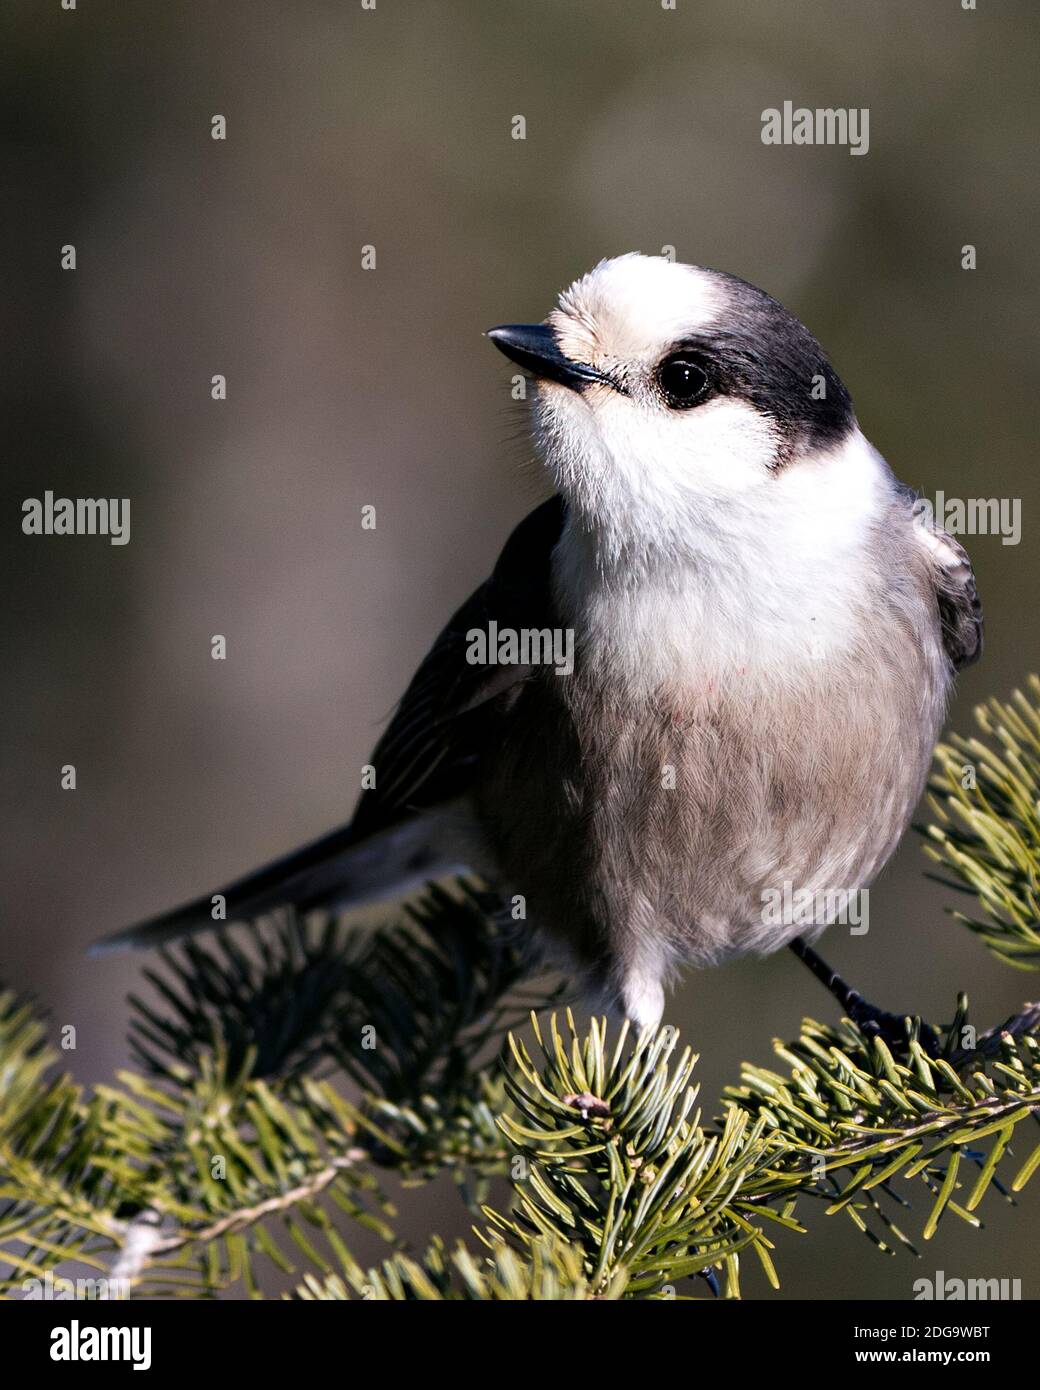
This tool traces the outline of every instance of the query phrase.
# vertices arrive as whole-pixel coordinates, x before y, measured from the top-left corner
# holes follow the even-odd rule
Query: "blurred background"
[[[441,622],[485,575],[513,523],[546,494],[503,361],[480,335],[492,323],[541,319],[562,287],[602,257],[636,249],[720,267],[763,285],[809,323],[852,391],[864,429],[904,480],[932,496],[1021,498],[1022,542],[967,538],[988,619],[985,660],[962,677],[950,725],[966,731],[974,701],[1010,691],[1037,662],[1036,444],[1037,16],[1031,0],[956,1],[734,0],[527,0],[522,4],[426,0],[280,0],[81,0],[77,7],[7,0],[1,82],[7,327],[0,338],[5,429],[4,858],[0,975],[78,1028],[69,1066],[87,1084],[127,1061],[125,995],[140,978],[141,958],[84,959],[92,938],[212,887],[346,820],[379,728]],[[912,834],[871,892],[869,935],[829,934],[826,954],[871,999],[945,1020],[963,987],[982,1027],[1002,1021],[1037,985],[994,962],[945,912],[951,895],[932,882]],[[1027,1299],[1040,1289],[1035,1183],[1016,1213],[988,1198],[985,1232],[948,1219],[920,1262],[882,1257],[842,1219],[813,1214],[811,1236],[780,1238],[781,1297],[909,1298],[919,1276],[1020,1278]],[[690,977],[668,1012],[698,1052],[707,1110],[744,1059],[767,1060],[774,1035],[793,1036],[803,1014],[834,1018],[830,999],[788,953]],[[131,498],[131,541],[21,535],[21,502],[44,493]],[[761,112],[784,104],[870,108],[870,152],[761,144]],[[465,1233],[469,1223],[450,1188],[406,1194],[406,1229]],[[211,636],[227,636],[227,660],[210,659]],[[76,765],[77,790],[60,789],[60,768]],[[961,269],[963,245],[977,246],[978,269]],[[58,265],[65,244],[76,245],[76,271]],[[227,400],[210,398],[216,373],[227,377]],[[227,117],[227,140],[210,139],[216,114]],[[377,507],[377,530],[360,529],[366,504]],[[362,270],[362,246],[376,247],[376,270]],[[511,139],[513,116],[526,117],[526,140]],[[750,1272],[747,1294],[768,1293]]]

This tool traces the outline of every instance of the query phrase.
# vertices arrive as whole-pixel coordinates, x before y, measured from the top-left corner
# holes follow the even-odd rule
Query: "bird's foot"
[[[911,1025],[908,1016],[883,1010],[856,995],[849,1003],[848,1016],[868,1038],[879,1037],[892,1049],[906,1054],[911,1036]],[[922,1019],[919,1025],[918,1041],[927,1055],[934,1058],[940,1055],[942,1048],[939,1033]]]

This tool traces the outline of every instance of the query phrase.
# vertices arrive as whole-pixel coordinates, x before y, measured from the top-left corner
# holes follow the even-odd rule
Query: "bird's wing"
[[[915,506],[915,532],[927,555],[935,592],[944,649],[954,669],[959,670],[975,662],[981,655],[983,643],[983,614],[972,567],[965,548],[927,513]]]
[[[486,634],[492,621],[501,629],[542,629],[552,624],[550,557],[562,531],[567,511],[558,494],[531,512],[512,532],[490,577],[453,615],[420,665],[370,758],[376,785],[362,794],[351,825],[352,838],[360,840],[414,813],[452,799],[467,789],[482,751],[490,745],[504,715],[502,702],[495,699],[530,674],[529,667],[476,664],[467,660],[468,634],[477,628]]]
[[[399,855],[422,847],[422,817],[407,825],[413,815],[460,796],[470,784],[481,755],[501,733],[507,703],[496,698],[529,675],[528,667],[476,664],[467,660],[468,632],[496,623],[499,630],[552,627],[550,557],[563,529],[566,505],[556,496],[529,514],[511,534],[490,578],[457,611],[425,657],[370,760],[375,772],[375,787],[363,793],[351,823],[231,883],[219,891],[115,934],[96,946],[95,951],[159,945],[215,924],[214,902],[224,904],[223,924],[251,919],[280,906],[291,905],[302,911],[332,903],[360,902],[399,878]],[[411,830],[420,839],[400,847]]]

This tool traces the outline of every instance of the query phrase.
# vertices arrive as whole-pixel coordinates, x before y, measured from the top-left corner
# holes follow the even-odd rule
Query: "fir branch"
[[[477,1258],[460,1243],[450,1253],[436,1237],[420,1261],[400,1254],[376,1268],[364,1270],[354,1264],[345,1273],[318,1278],[309,1273],[291,1296],[308,1301],[348,1301],[356,1297],[368,1301],[581,1301],[591,1299],[617,1299],[625,1292],[622,1278],[596,1292],[591,1287],[583,1268],[580,1252],[568,1244],[547,1237],[533,1241],[526,1259],[502,1242],[497,1242],[488,1256]]]
[[[280,1213],[303,1202],[311,1202],[320,1195],[345,1172],[369,1158],[368,1150],[359,1147],[349,1150],[296,1186],[266,1198],[252,1206],[230,1212],[208,1226],[199,1230],[183,1231],[168,1237],[157,1237],[147,1245],[149,1258],[160,1258],[177,1252],[193,1244],[205,1244],[244,1231],[269,1216]]]
[[[795,1200],[822,1196],[887,1249],[868,1223],[876,1219],[908,1245],[878,1201],[898,1177],[919,1178],[932,1197],[925,1239],[949,1212],[968,1220],[1010,1154],[1011,1140],[1040,1104],[1040,1054],[1036,1010],[1023,1014],[1015,1031],[983,1034],[980,1047],[957,1058],[948,1036],[945,1056],[932,1060],[916,1043],[902,1062],[846,1021],[838,1030],[807,1022],[797,1043],[778,1048],[790,1076],[749,1067],[715,1124],[702,1125],[692,1079],[695,1060],[672,1029],[609,1041],[602,1022],[580,1037],[568,1016],[566,1037],[553,1017],[546,1033],[535,1023],[540,1063],[512,1036],[493,1085],[501,1083],[496,1164],[514,1181],[511,1210],[484,1209],[483,1256],[433,1245],[419,1262],[400,1252],[375,1270],[361,1271],[316,1199],[331,1194],[349,1216],[393,1236],[361,1200],[372,1193],[371,1163],[411,1170],[413,1153],[323,1082],[299,1077],[281,1086],[244,1075],[231,1077],[220,1058],[206,1059],[191,1088],[174,1091],[130,1074],[71,1108],[69,1134],[92,1133],[92,1157],[80,1184],[23,1158],[8,1173],[20,1217],[3,1232],[8,1260],[13,1240],[36,1240],[31,1266],[15,1254],[8,1288],[79,1251],[96,1260],[107,1251],[113,1277],[129,1279],[140,1293],[205,1293],[239,1280],[255,1294],[254,1259],[264,1255],[289,1273],[295,1266],[266,1228],[277,1220],[314,1273],[298,1287],[299,1297],[557,1297],[565,1287],[580,1297],[670,1297],[679,1280],[710,1267],[722,1269],[729,1297],[739,1295],[739,1254],[751,1250],[775,1283],[770,1229],[801,1231]],[[961,1156],[988,1138],[992,1146],[967,1192]],[[10,1009],[1,1017],[19,1037],[39,1037]],[[1035,1154],[1019,1165],[1010,1186],[1022,1187],[1036,1166]],[[86,1202],[83,1191],[97,1192],[98,1173],[107,1182],[107,1201]],[[40,1051],[34,1045],[22,1051],[22,1067],[35,1068]],[[218,1154],[228,1170],[215,1182],[209,1168]],[[963,1035],[964,1006],[954,1020]]]
[[[1019,969],[1040,970],[1040,678],[1032,674],[1028,681],[1029,698],[1017,689],[1008,703],[993,698],[975,710],[975,718],[987,740],[955,736],[937,748],[930,802],[938,822],[923,828],[926,854],[954,875],[955,883],[978,897],[983,914],[980,918],[958,911],[953,915],[977,934],[999,959]]]

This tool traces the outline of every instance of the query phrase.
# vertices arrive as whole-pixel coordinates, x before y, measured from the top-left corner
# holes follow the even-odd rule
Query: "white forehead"
[[[720,321],[724,307],[719,277],[704,269],[660,258],[633,253],[602,261],[560,295],[558,307],[548,316],[563,352],[576,360],[594,361],[605,356],[620,362],[631,362],[652,356],[686,334],[700,332]]]

